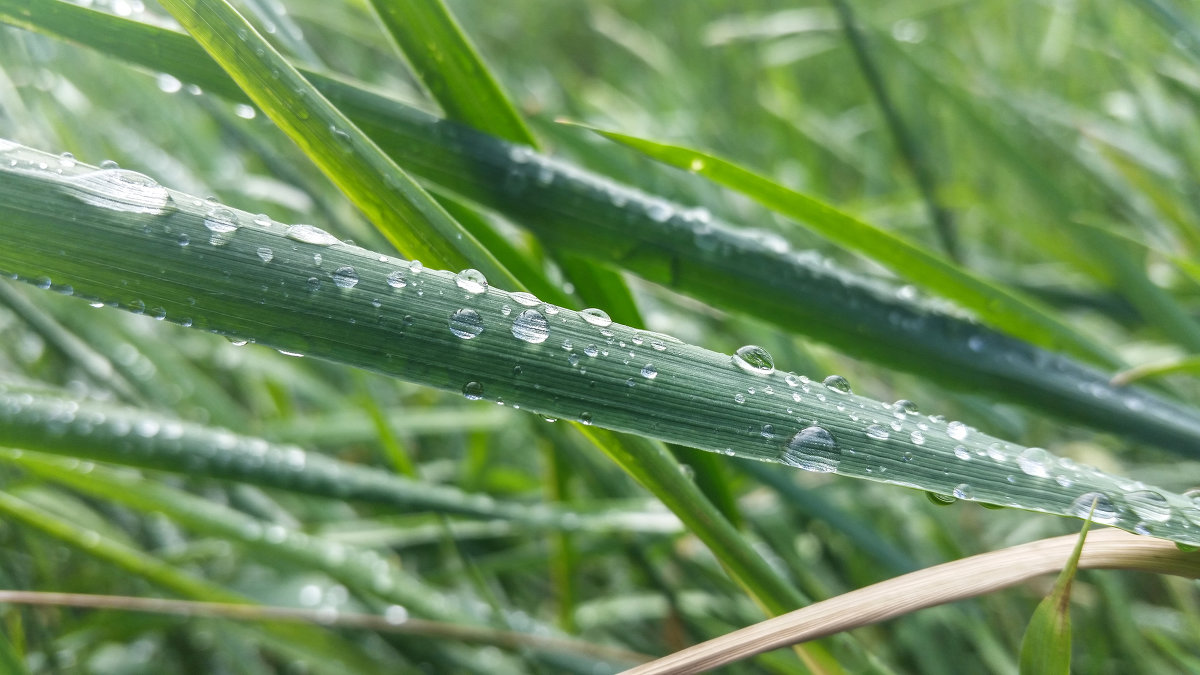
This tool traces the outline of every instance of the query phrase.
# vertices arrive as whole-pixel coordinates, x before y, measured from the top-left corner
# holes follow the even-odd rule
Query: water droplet
[[[769,424],[764,424],[760,432],[761,436],[769,439],[774,437],[774,429],[773,425]]]
[[[761,347],[754,345],[747,345],[737,349],[732,358],[733,363],[746,372],[762,376],[770,375],[775,371],[773,359],[769,353]]]
[[[705,162],[702,158],[698,157],[693,157],[689,164],[689,171],[695,172],[702,171],[705,167]]]
[[[384,621],[390,625],[400,625],[404,623],[408,620],[409,614],[408,610],[402,606],[398,605],[389,605],[384,612]]]
[[[587,412],[580,413],[579,420],[583,425],[592,425],[592,417],[591,413]]]
[[[947,424],[946,431],[947,435],[952,439],[960,441],[965,440],[968,434],[968,427],[964,423],[957,421],[952,421]]]
[[[1137,516],[1144,521],[1155,522],[1163,522],[1169,520],[1172,514],[1169,504],[1165,497],[1159,493],[1151,490],[1139,490],[1125,495],[1125,500]]]
[[[913,415],[918,414],[918,409],[916,404],[909,400],[901,399],[894,402],[891,407],[900,414]]]
[[[353,267],[349,266],[341,266],[333,274],[334,283],[341,288],[353,288],[359,281],[357,273]]]
[[[314,264],[318,267],[320,267],[323,261],[323,257],[321,253],[314,253],[313,258]]]
[[[584,348],[584,352],[587,356],[592,358],[596,357],[599,353],[598,347],[594,344],[589,344]]]
[[[470,295],[477,295],[485,292],[488,288],[488,282],[482,273],[474,269],[464,269],[455,276],[455,282],[457,286],[465,291]]]
[[[745,395],[739,392],[735,394],[733,398],[735,402],[740,404],[744,403],[746,399]]]
[[[483,386],[480,382],[472,381],[465,384],[462,390],[465,397],[469,400],[480,400],[483,396]]]
[[[271,262],[274,256],[272,249],[268,247],[258,247],[257,250],[257,254],[260,259],[265,263]]]
[[[394,288],[403,288],[407,285],[407,281],[404,277],[403,273],[399,270],[394,270],[385,278],[388,285]]]
[[[1036,477],[1049,477],[1050,473],[1050,469],[1054,463],[1054,457],[1045,449],[1033,447],[1034,448],[1028,448],[1021,452],[1017,459],[1018,466],[1025,474]]]
[[[790,466],[816,472],[832,472],[836,470],[841,454],[833,437],[826,429],[818,426],[810,426],[796,433],[787,444],[779,457],[780,462]]]
[[[954,488],[952,493],[955,498],[960,499],[969,500],[974,497],[974,492],[973,487],[966,483],[963,483],[958,485]]]
[[[291,239],[305,243],[324,246],[331,246],[340,242],[337,238],[325,231],[312,225],[302,224],[296,224],[288,227],[284,235]]]
[[[147,176],[133,171],[118,169],[114,168],[99,170],[71,177],[62,184],[64,190],[73,197],[91,206],[129,213],[160,215],[166,212],[170,197],[169,191]]]
[[[833,391],[843,394],[851,394],[851,387],[849,382],[843,377],[839,375],[830,375],[823,380],[824,386]]]
[[[456,336],[463,339],[472,339],[482,333],[484,328],[481,316],[474,310],[465,308],[457,310],[450,315],[449,322],[449,327],[452,333]]]
[[[910,438],[913,444],[918,445],[923,445],[925,442],[925,437],[923,433],[919,430],[915,430],[910,433]]]
[[[612,321],[608,314],[602,310],[593,308],[590,308],[580,311],[580,315],[587,323],[600,327],[605,327],[611,325]]]
[[[310,292],[318,292],[321,286],[321,281],[316,277],[309,277],[307,280],[307,285]]]
[[[972,458],[968,450],[963,446],[959,445],[954,448],[954,454],[959,460],[968,461]]]
[[[957,500],[954,496],[940,494],[926,490],[926,495],[930,502],[939,506],[945,506],[954,504]]]
[[[1086,519],[1090,511],[1092,514],[1092,522],[1103,524],[1114,524],[1118,519],[1118,512],[1111,500],[1104,494],[1100,492],[1089,492],[1080,496],[1073,501],[1068,510],[1070,514]],[[1095,509],[1092,513],[1093,503],[1095,503]]]
[[[549,333],[548,324],[544,316],[535,309],[526,309],[517,316],[512,325],[511,330],[514,337],[523,341],[536,344],[543,342],[548,338]]]
[[[236,215],[232,210],[222,207],[211,209],[205,216],[203,223],[213,234],[228,234],[238,229],[238,219]]]
[[[647,379],[655,379],[659,373],[652,364],[646,364],[640,371],[641,376]]]
[[[865,431],[866,435],[870,438],[878,440],[886,440],[890,437],[888,431],[880,425],[876,424],[872,424],[867,427]]]
[[[515,292],[510,294],[510,297],[517,303],[527,307],[533,307],[537,305],[541,302],[537,297],[530,293],[526,292]]]
[[[651,340],[650,345],[655,351],[666,351],[666,345],[662,341],[658,340]]]

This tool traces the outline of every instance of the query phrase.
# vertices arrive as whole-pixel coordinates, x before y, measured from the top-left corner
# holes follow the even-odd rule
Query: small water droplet
[[[823,380],[824,386],[833,391],[842,394],[851,394],[851,389],[850,383],[843,377],[839,375],[830,375]]]
[[[974,497],[974,490],[970,484],[963,483],[958,485],[954,488],[952,493],[955,498],[960,499],[969,500]]]
[[[580,413],[579,420],[583,425],[592,425],[592,417],[591,413],[587,412]]]
[[[769,424],[764,424],[760,432],[761,436],[769,439],[774,437],[774,429],[773,425]]]
[[[731,357],[734,364],[744,371],[755,375],[766,376],[772,374],[775,370],[773,359],[769,353],[761,347],[754,345],[746,345],[736,350],[735,354]]]
[[[1144,521],[1155,522],[1163,522],[1169,520],[1172,514],[1170,505],[1165,497],[1159,493],[1151,490],[1139,490],[1125,495],[1125,500],[1137,516]]]
[[[598,347],[594,344],[589,344],[584,348],[584,352],[587,356],[592,358],[596,357],[599,353]]]
[[[228,234],[238,229],[239,222],[237,216],[232,210],[222,207],[219,207],[209,210],[203,221],[205,226],[214,234]]]
[[[265,247],[257,247],[257,253],[258,257],[265,263],[269,263],[274,258],[274,254],[271,248],[263,246]]]
[[[654,379],[657,377],[658,373],[657,369],[651,364],[646,364],[640,371],[641,376],[647,379]]]
[[[914,415],[918,414],[918,409],[916,404],[909,400],[901,399],[894,402],[891,407],[901,415]]]
[[[612,321],[608,314],[602,310],[593,308],[588,308],[579,312],[580,316],[589,324],[600,327],[605,327],[610,325]]]
[[[1088,492],[1076,498],[1069,507],[1069,513],[1081,518],[1087,518],[1091,511],[1092,515],[1092,522],[1103,524],[1112,524],[1118,521],[1118,512],[1112,501],[1104,494],[1100,492]],[[1095,510],[1092,512],[1093,503],[1095,503]]]
[[[186,234],[180,234],[177,241],[178,241],[179,246],[184,247],[188,246],[190,242],[190,237]]]
[[[650,345],[655,351],[666,351],[666,345],[662,341],[654,339],[655,340],[651,340]]]
[[[337,238],[325,231],[312,225],[302,224],[290,225],[285,232],[285,236],[291,239],[305,243],[324,246],[331,246],[340,242]]]
[[[482,273],[474,269],[464,269],[455,276],[455,282],[457,286],[465,291],[470,295],[477,295],[485,292],[488,288],[488,282]]]
[[[517,316],[512,325],[511,330],[514,337],[523,341],[536,344],[543,342],[548,338],[549,332],[548,323],[541,313],[533,309],[526,309]]]
[[[886,440],[890,437],[888,431],[880,425],[876,424],[870,424],[865,431],[866,435],[870,438],[878,440]]]
[[[353,267],[349,266],[341,266],[333,274],[334,283],[341,288],[353,288],[359,281],[357,273]]]
[[[954,454],[959,460],[968,461],[972,458],[968,450],[963,446],[959,445],[954,448]]]
[[[741,404],[745,402],[746,398],[744,394],[739,392],[735,394],[733,398],[735,402]]]
[[[407,285],[407,281],[400,270],[394,270],[387,275],[386,280],[388,285],[394,288],[403,288]]]
[[[913,444],[918,445],[923,445],[926,439],[923,433],[919,430],[915,430],[910,433],[910,438]]]
[[[965,440],[968,434],[968,427],[964,423],[957,421],[952,421],[947,424],[946,431],[947,435],[952,439],[960,441]]]
[[[465,384],[462,390],[465,397],[469,400],[480,400],[483,396],[483,386],[480,382],[472,381]]]
[[[452,333],[456,336],[463,339],[472,339],[482,333],[484,329],[481,316],[475,310],[463,308],[457,310],[450,315],[449,322],[449,327]]]
[[[779,461],[790,466],[816,472],[834,472],[842,456],[832,435],[825,429],[819,426],[810,426],[796,433],[786,445],[779,457]]]
[[[1033,447],[1028,448],[1021,452],[1017,459],[1017,463],[1022,472],[1030,476],[1046,478],[1050,476],[1050,470],[1054,463],[1054,458],[1047,450],[1040,448]]]

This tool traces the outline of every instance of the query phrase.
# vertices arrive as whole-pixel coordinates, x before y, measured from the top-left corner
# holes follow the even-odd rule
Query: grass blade
[[[718,452],[922,489],[975,501],[1079,517],[1082,503],[1102,494],[1095,521],[1195,545],[1200,512],[1188,498],[1059,460],[1043,450],[1015,446],[955,423],[856,395],[839,379],[822,385],[768,368],[769,356],[750,351],[736,358],[616,324],[595,313],[583,315],[495,289],[465,286],[454,273],[420,269],[350,245],[289,238],[290,227],[245,217],[246,225],[215,239],[201,200],[163,188],[141,174],[76,165],[60,174],[39,169],[47,156],[13,144],[0,174],[0,206],[9,214],[0,230],[0,269],[25,279],[72,285],[76,296],[94,298],[207,330],[382,372],[421,384],[521,406],[525,410]],[[44,439],[60,407],[22,405],[20,396],[6,396],[3,431]],[[76,430],[80,447],[140,447],[109,423]],[[651,464],[631,457],[619,462],[663,498],[668,463]],[[561,349],[562,341],[585,346],[582,354]],[[1155,402],[1154,416],[1170,418],[1172,412]],[[679,516],[704,525],[698,512]],[[1122,401],[1143,401],[1132,389]],[[354,283],[345,283],[345,267],[353,271]],[[319,268],[313,266],[314,252],[323,254]],[[182,270],[165,278],[159,269]],[[405,279],[399,289],[388,278]],[[267,262],[258,251],[272,251]]]
[[[1020,675],[1068,675],[1070,671],[1071,643],[1071,626],[1069,610],[1070,591],[1074,579],[1095,507],[1094,501],[1074,549],[1056,581],[1052,593],[1039,603],[1025,631],[1020,650]]]
[[[1117,362],[1112,354],[1054,317],[1052,313],[1032,301],[982,278],[898,236],[870,225],[806,195],[793,191],[726,160],[688,148],[660,143],[623,134],[592,128],[598,133],[672,166],[694,172],[741,193],[815,231],[844,248],[863,254],[911,281],[958,303],[994,326],[1037,345],[1052,349],[1065,350],[1108,366]]]
[[[607,256],[632,272],[732,312],[748,314],[834,345],[841,351],[971,391],[978,391],[1185,453],[1194,453],[1200,423],[1193,414],[1155,396],[1131,402],[1128,392],[1111,388],[1108,375],[918,303],[897,298],[893,290],[844,272],[812,253],[780,252],[709,217],[706,211],[684,208],[467,129],[461,128],[337,79],[306,71],[308,77],[387,151],[424,178],[494,208],[531,228],[550,244],[582,254]],[[245,96],[186,35],[55,0],[27,6],[14,0],[0,0],[0,20],[88,45],[150,68],[167,68],[179,78],[239,101]],[[1170,409],[1170,415],[1150,415],[1153,409]]]
[[[437,203],[301,75],[224,0],[168,0],[163,3],[261,110],[268,115],[392,242],[409,259],[423,258],[434,264],[456,268],[472,267],[515,288],[518,284],[498,261],[455,221]],[[228,39],[237,34],[239,41]]]

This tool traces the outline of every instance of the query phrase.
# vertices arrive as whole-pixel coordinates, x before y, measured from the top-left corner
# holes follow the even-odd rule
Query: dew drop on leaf
[[[589,324],[600,327],[605,327],[611,325],[612,321],[608,314],[602,310],[593,308],[588,308],[579,312],[580,316]]]
[[[840,462],[841,454],[835,440],[829,431],[819,426],[810,426],[796,433],[784,447],[778,458],[780,462],[790,466],[816,472],[834,472]]]
[[[1151,522],[1164,522],[1171,518],[1172,512],[1167,499],[1161,494],[1152,490],[1139,490],[1127,494],[1123,497],[1130,507],[1141,520]]]
[[[483,386],[480,382],[472,381],[465,384],[462,391],[465,397],[469,400],[480,400],[483,396]]]
[[[734,364],[744,371],[755,375],[766,376],[772,374],[775,370],[773,358],[764,348],[754,345],[746,345],[736,350],[735,354],[731,357]]]
[[[1045,449],[1033,447],[1034,448],[1028,448],[1021,452],[1017,459],[1018,466],[1025,474],[1036,477],[1049,477],[1051,467],[1053,466],[1054,460],[1053,456]]]
[[[658,373],[655,367],[651,364],[646,364],[640,371],[641,376],[647,379],[653,379],[657,377]]]
[[[843,376],[837,375],[830,375],[823,380],[824,386],[837,393],[844,394],[851,394],[851,389],[850,383]]]
[[[537,297],[530,293],[526,292],[515,292],[510,294],[510,297],[517,303],[526,307],[533,307],[537,305],[541,302]]]
[[[483,324],[481,316],[475,310],[463,308],[457,310],[450,315],[449,322],[449,327],[452,333],[456,336],[463,339],[471,339],[477,336],[483,332]]]
[[[271,248],[263,246],[265,247],[257,247],[257,253],[258,257],[265,263],[269,263],[274,258],[274,254]]]
[[[333,274],[334,283],[341,288],[352,288],[358,283],[359,279],[357,273],[353,267],[349,266],[341,266]]]
[[[967,437],[968,433],[967,425],[958,421],[950,421],[946,428],[946,432],[949,437],[955,440],[962,441]]]
[[[1103,524],[1112,524],[1118,521],[1118,511],[1109,497],[1101,492],[1088,492],[1076,498],[1071,504],[1068,510],[1071,514],[1086,519],[1091,511],[1092,514],[1092,522]],[[1095,508],[1094,513],[1091,509],[1095,502]]]
[[[513,336],[520,340],[535,344],[543,342],[548,338],[549,332],[548,324],[544,316],[535,309],[526,309],[519,314],[514,321],[511,328]]]
[[[868,437],[877,440],[887,440],[889,437],[889,432],[882,426],[878,424],[871,424],[866,428],[865,433]]]
[[[464,269],[455,276],[455,282],[457,286],[465,291],[470,295],[477,295],[485,292],[488,288],[488,282],[482,273],[474,269]]]
[[[291,239],[305,243],[324,246],[331,246],[340,242],[337,238],[325,231],[312,225],[302,224],[290,225],[285,232],[285,236]]]

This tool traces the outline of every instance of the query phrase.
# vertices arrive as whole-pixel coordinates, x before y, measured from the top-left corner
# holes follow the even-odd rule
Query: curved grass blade
[[[1055,318],[1052,313],[1028,299],[982,278],[898,236],[857,219],[811,197],[791,190],[726,160],[688,148],[660,143],[615,132],[579,125],[632,148],[658,161],[699,174],[719,184],[735,190],[815,231],[827,239],[880,263],[900,276],[954,301],[996,327],[1039,346],[1062,350],[1108,365],[1117,364],[1116,358],[1106,350]]]
[[[1183,358],[1137,366],[1113,375],[1112,383],[1117,386],[1126,386],[1135,382],[1148,379],[1159,378],[1169,375],[1178,374],[1200,375],[1200,356],[1191,356]]]
[[[840,351],[934,379],[946,385],[989,394],[1065,418],[1079,420],[1182,453],[1195,453],[1200,422],[1195,413],[1160,398],[1142,394],[1137,402],[1108,384],[1109,375],[920,303],[898,298],[892,289],[841,271],[812,252],[786,251],[715,221],[702,209],[687,209],[442,120],[337,79],[305,71],[311,80],[388,152],[425,179],[501,211],[561,249],[617,260],[623,268],[729,311],[748,314],[836,346]],[[179,78],[236,100],[245,96],[186,35],[54,0],[27,6],[17,0],[0,0],[0,20],[90,46],[153,69],[167,69]]]
[[[7,518],[42,532],[91,556],[110,563],[123,570],[187,598],[203,601],[249,604],[249,599],[195,576],[144,552],[80,527],[46,512],[10,492],[0,491],[0,510]],[[275,623],[265,623],[253,629],[271,646],[290,656],[303,658],[320,672],[342,674],[348,672],[383,673],[388,671],[364,655],[361,650],[331,633],[311,626]]]
[[[962,499],[1076,517],[1087,514],[1080,504],[1101,496],[1095,521],[1191,544],[1200,543],[1200,509],[1188,498],[1056,458],[1044,450],[1014,446],[958,423],[918,415],[913,406],[886,404],[853,394],[839,377],[824,385],[776,371],[768,356],[752,348],[736,358],[614,323],[601,314],[574,312],[490,287],[465,283],[460,275],[417,267],[341,242],[288,235],[294,228],[241,215],[243,226],[214,238],[203,201],[162,187],[142,174],[77,165],[60,173],[40,168],[49,156],[11,144],[0,169],[0,206],[7,214],[0,228],[0,269],[21,279],[72,285],[75,294],[206,330],[365,368],[478,399],[500,400],[528,411],[722,453],[921,489]],[[132,428],[63,416],[65,404],[36,406],[15,394],[0,404],[6,433],[44,438],[48,432],[74,433],[81,448],[116,447],[132,452],[141,446]],[[1173,421],[1177,411],[1145,392],[1128,388],[1117,395],[1119,408],[1143,407],[1152,418]],[[650,477],[661,490],[668,480],[654,476],[676,463],[643,464],[635,454],[621,465]],[[681,516],[689,526],[707,524],[695,513]]]
[[[224,0],[167,0],[162,3],[242,89],[366,215],[405,256],[455,268],[475,267],[489,276],[517,286],[504,267],[349,120],[328,101]]]

